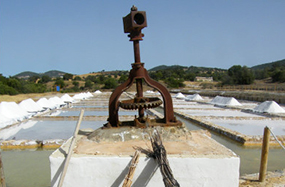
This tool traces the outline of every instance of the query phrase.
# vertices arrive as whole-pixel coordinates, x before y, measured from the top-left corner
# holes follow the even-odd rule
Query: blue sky
[[[128,14],[133,3],[140,10],[146,11],[148,27],[143,29],[144,39],[140,44],[141,52],[141,59],[147,69],[160,65],[172,65],[193,66],[214,67],[227,69],[234,65],[245,65],[249,67],[260,64],[285,59],[285,0],[279,0],[198,0],[181,0],[177,1],[166,0],[146,1],[126,0],[114,1],[106,0],[102,1],[92,0],[79,1],[75,0],[1,0],[0,5],[0,72],[5,76],[12,76],[23,71],[32,71],[42,73],[51,70],[59,70],[75,74],[83,74],[91,72],[115,70],[129,70],[134,61],[132,44],[123,30],[122,17]]]

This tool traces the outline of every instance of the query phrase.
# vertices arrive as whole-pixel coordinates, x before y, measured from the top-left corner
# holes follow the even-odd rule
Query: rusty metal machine
[[[108,123],[104,126],[108,127],[131,126],[142,127],[142,128],[147,126],[147,124],[151,126],[180,126],[182,123],[176,119],[174,115],[172,99],[170,94],[167,89],[161,84],[157,82],[150,78],[147,71],[144,67],[144,63],[141,63],[140,54],[139,41],[143,40],[144,34],[140,32],[143,28],[147,26],[146,13],[145,11],[138,11],[136,7],[133,6],[130,13],[127,16],[123,17],[124,28],[124,32],[129,34],[128,36],[133,43],[134,54],[134,58],[135,62],[133,63],[127,80],[116,88],[111,95],[109,101],[109,114]],[[163,103],[159,98],[155,97],[143,97],[143,81],[149,86],[159,91],[163,99],[164,109],[164,119],[156,119],[155,121],[151,121],[144,115],[145,109],[157,107]],[[120,107],[125,109],[138,110],[138,117],[135,117],[134,121],[128,122],[119,122],[118,111]],[[136,83],[136,89],[137,93],[135,97],[132,99],[119,102],[119,98],[121,94],[133,85],[133,83]]]

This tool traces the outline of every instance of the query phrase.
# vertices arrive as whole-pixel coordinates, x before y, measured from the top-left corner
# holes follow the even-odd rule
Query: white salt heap
[[[78,94],[75,94],[73,97],[74,100],[80,100],[85,99],[85,95],[82,93]]]
[[[86,99],[94,96],[89,92],[88,92],[86,93],[75,94],[73,97],[74,100],[79,100]]]
[[[42,107],[48,109],[54,109],[55,108],[50,102],[50,101],[45,98],[40,98],[42,99],[39,99],[36,103],[40,105]]]
[[[50,100],[55,103],[57,108],[61,107],[62,106],[66,105],[67,104],[63,102],[65,101],[63,101],[58,97],[56,96],[49,99]]]
[[[210,103],[215,105],[222,106],[242,106],[236,99],[232,97],[228,97],[216,96]]]
[[[97,90],[93,93],[96,94],[100,94],[103,93],[99,90]]]
[[[10,125],[17,122],[30,117],[36,113],[41,112],[47,109],[54,109],[66,105],[66,102],[73,102],[74,100],[75,99],[71,98],[67,93],[60,98],[56,96],[49,99],[44,98],[40,98],[37,102],[35,102],[31,99],[32,98],[21,101],[19,105],[14,102],[1,102],[0,105],[0,128],[2,128],[8,125]],[[78,94],[77,93],[75,98],[78,98],[78,100],[89,98],[93,96],[92,93],[88,92],[86,93],[82,93]]]
[[[49,98],[48,100],[51,107],[49,108],[52,109],[59,108],[60,106],[57,102],[57,100],[56,102],[54,98]]]
[[[67,102],[73,102],[73,98],[68,95],[69,94],[64,94],[61,98],[62,101]]]
[[[150,90],[147,90],[146,93],[150,94],[154,94],[154,91]]]
[[[5,117],[5,115],[3,114],[1,114],[1,108],[0,111],[0,128],[2,128],[8,125],[15,123],[17,120]]]
[[[92,93],[88,92],[87,91],[86,95],[88,98],[93,97]]]
[[[4,116],[6,119],[6,120],[10,118],[11,119],[18,120],[22,120],[30,116],[31,116],[27,111],[23,109],[18,105],[14,102],[1,102],[0,105],[0,116]]]
[[[195,94],[193,95],[189,95],[184,99],[187,101],[195,101],[204,100],[199,94]]]
[[[43,107],[42,107],[33,100],[30,98],[25,100],[24,100],[19,103],[19,105],[20,107],[28,112],[38,112],[44,110]]]
[[[174,96],[174,98],[179,99],[185,99],[185,96],[180,92],[178,93]]]
[[[257,112],[276,113],[285,113],[285,110],[278,105],[275,101],[266,101],[262,103],[253,109],[253,111]]]

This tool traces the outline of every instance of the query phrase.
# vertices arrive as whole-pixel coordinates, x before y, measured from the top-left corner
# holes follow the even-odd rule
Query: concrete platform
[[[123,128],[99,129],[93,132],[81,131],[80,135],[77,139],[73,154],[69,164],[68,169],[63,186],[114,186],[122,186],[125,177],[128,172],[131,159],[135,151],[134,147],[139,147],[145,149],[152,149],[149,137],[153,132],[154,128],[140,129],[127,127]],[[196,186],[211,187],[215,186],[219,187],[226,186],[237,187],[239,184],[239,168],[240,160],[238,156],[230,150],[210,138],[210,134],[206,131],[190,131],[186,128],[166,127],[157,127],[156,129],[160,134],[167,153],[169,163],[175,178],[181,186]],[[163,180],[158,166],[155,160],[142,153],[134,175],[132,187],[151,186],[164,186]],[[51,186],[57,186],[63,167],[64,160],[71,141],[70,139],[50,156],[51,170]]]

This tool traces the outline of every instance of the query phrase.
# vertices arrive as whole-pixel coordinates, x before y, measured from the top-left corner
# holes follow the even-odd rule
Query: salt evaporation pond
[[[94,105],[96,106],[82,105],[73,105],[72,108],[108,108],[108,106],[104,105],[100,106]]]
[[[269,127],[273,131],[275,135],[285,135],[285,125],[283,120],[236,120],[219,120],[211,119],[207,121],[210,121],[218,125],[241,133],[245,135],[262,135],[264,131],[265,126]]]
[[[50,186],[50,173],[48,156],[54,151],[37,149],[37,151],[25,150],[18,150],[2,151],[2,156],[7,186]],[[259,170],[261,148],[249,149],[241,146],[235,142],[214,133],[211,133],[214,139],[235,152],[241,158],[240,175],[247,173],[257,173]],[[36,134],[37,128],[43,128],[39,126],[45,126],[46,129],[38,132],[43,133],[47,133],[51,128],[59,132],[66,131],[69,133],[68,138],[72,136],[77,121],[36,121],[36,124],[23,124],[22,127],[15,130],[15,138],[17,138],[26,135]],[[271,148],[269,153],[268,170],[272,171],[278,169],[285,169],[284,155],[285,156],[284,150]],[[176,117],[180,120],[191,130],[204,129],[182,118]],[[98,123],[93,121],[83,121],[81,127],[82,128],[89,128],[96,129],[94,123]],[[201,110],[206,109],[203,107],[213,108],[214,110],[210,110],[211,114],[215,109],[218,113],[222,111],[225,116],[224,109],[210,105],[201,105],[198,103],[202,108]],[[192,105],[193,102],[187,102],[180,99],[180,103],[174,103],[185,108],[187,104],[190,108],[199,107],[196,105]],[[90,108],[95,107],[104,108],[108,108],[107,104],[104,106],[89,106],[78,104],[73,107],[85,107]],[[100,121],[98,125],[100,126],[107,121]],[[53,138],[44,137],[41,135],[41,139],[51,139]],[[63,123],[65,127],[61,129]],[[181,103],[185,104],[185,106],[181,105]],[[202,112],[207,112],[207,109]],[[163,110],[159,109],[161,113]],[[241,114],[244,116],[245,112]],[[9,136],[10,139],[13,136]],[[25,137],[20,139],[26,139]],[[87,114],[85,110],[85,115]],[[58,139],[57,135],[56,139]],[[257,116],[257,115],[251,114]]]
[[[73,135],[77,121],[30,121],[27,123],[23,123],[18,126],[19,128],[15,130],[12,129],[12,127],[10,128],[5,131],[1,131],[0,134],[0,139],[5,140],[9,140],[13,139],[18,140],[38,140],[61,139],[67,139],[71,137]],[[80,124],[80,129],[84,129],[89,128],[94,129],[94,130],[100,127],[104,124],[108,122],[104,121],[82,121],[81,126]],[[29,124],[28,126],[25,124]]]
[[[105,111],[84,111],[84,116],[108,116],[108,114],[109,114],[107,110]],[[57,113],[57,116],[79,116],[80,112],[81,111],[63,111],[65,110],[61,111],[58,115]],[[138,114],[137,111],[120,111],[119,109],[119,115],[136,115]],[[47,116],[49,115],[48,113]],[[53,116],[55,116],[54,114]],[[107,120],[107,117],[106,118]]]
[[[202,108],[209,108],[211,109],[216,108],[212,106],[214,105],[207,104],[203,104],[195,102],[182,103],[178,102],[174,102],[173,104],[176,109],[184,109],[189,108],[187,109],[196,108],[201,108],[202,105]],[[216,109],[220,109],[222,108],[218,108]]]
[[[226,117],[231,117],[229,116],[236,117],[262,117],[259,115],[248,113],[242,112],[238,110],[223,109],[215,108],[209,109],[211,108],[207,108],[207,110],[203,109],[197,110],[195,110],[179,109],[179,111],[183,112],[183,113],[195,116],[205,116]]]

